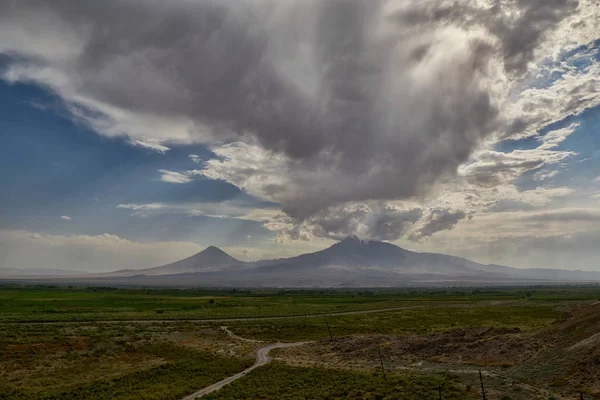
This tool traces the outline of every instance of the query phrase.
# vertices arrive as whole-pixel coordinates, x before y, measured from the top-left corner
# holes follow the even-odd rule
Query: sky
[[[95,272],[150,267],[185,258],[212,244],[243,260],[283,257],[322,249],[351,234],[367,239],[388,241],[412,250],[452,254],[481,262],[523,267],[600,270],[600,0],[451,0],[237,0],[174,0],[169,2],[146,0],[29,0],[0,0],[0,171],[0,267],[66,269]]]

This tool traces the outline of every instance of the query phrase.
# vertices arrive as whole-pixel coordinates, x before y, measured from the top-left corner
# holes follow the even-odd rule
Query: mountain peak
[[[215,246],[209,246],[200,252],[190,257],[170,264],[143,270],[139,270],[136,272],[143,272],[149,275],[191,273],[203,270],[205,271],[213,269],[224,268],[235,266],[242,266],[247,264],[232,257],[222,250]]]
[[[369,242],[369,240],[364,240],[360,238],[356,235],[350,235],[341,241],[340,243],[351,244],[364,244]]]
[[[216,246],[214,246],[212,245],[207,247],[202,251],[198,254],[216,254],[214,255],[221,254],[228,254]]]
[[[191,257],[191,259],[202,260],[202,264],[212,264],[217,265],[242,263],[239,261],[232,257],[227,253],[219,248],[215,246],[209,246],[199,253]]]

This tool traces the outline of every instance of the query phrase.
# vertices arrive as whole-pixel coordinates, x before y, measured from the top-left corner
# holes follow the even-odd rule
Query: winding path
[[[234,339],[246,342],[257,343],[261,343],[264,341],[253,339],[244,338],[235,334],[231,331],[229,330],[227,326],[221,326],[220,328],[228,334],[228,336]]]
[[[219,390],[226,385],[238,379],[243,377],[255,369],[270,362],[272,360],[268,353],[272,350],[279,348],[286,348],[295,347],[311,342],[297,342],[295,343],[275,343],[267,345],[258,349],[256,353],[256,361],[252,366],[241,372],[224,379],[212,385],[185,397],[181,400],[192,400],[213,392]],[[248,342],[261,342],[256,340],[243,338],[234,334],[226,327],[221,327],[229,336],[237,340]]]

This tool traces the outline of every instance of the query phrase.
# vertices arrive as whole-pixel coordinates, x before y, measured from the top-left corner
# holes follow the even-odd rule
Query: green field
[[[532,305],[516,303],[502,303],[502,305],[472,304],[448,305],[437,304],[388,312],[309,318],[270,320],[247,322],[234,322],[228,323],[237,333],[245,337],[270,341],[292,341],[325,339],[329,337],[329,329],[334,337],[368,333],[401,335],[429,333],[433,334],[451,329],[487,326],[502,328],[518,328],[522,331],[527,331],[548,325],[564,313],[553,303],[536,303]]]
[[[443,386],[445,399],[478,398],[477,381],[469,368],[486,368],[491,387],[488,399],[546,399],[564,390],[575,390],[568,379],[523,367],[510,360],[511,349],[501,343],[513,343],[528,354],[549,354],[540,364],[550,371],[566,358],[558,359],[552,345],[571,346],[575,331],[579,342],[600,331],[589,316],[584,329],[568,319],[600,298],[600,287],[586,287],[405,290],[308,291],[230,290],[175,290],[18,286],[0,286],[0,399],[177,399],[245,369],[254,362],[254,349],[271,342],[315,341],[308,349],[273,351],[276,362],[261,367],[207,398],[240,399],[329,399],[389,399],[436,398],[438,387]],[[569,353],[575,366],[564,365],[564,376],[575,376],[587,393],[595,393],[595,382],[573,374],[581,370],[581,357],[600,353],[595,347],[582,353]],[[388,380],[383,380],[374,345],[380,343],[388,370]],[[264,343],[245,342],[229,336],[219,328],[224,325],[243,338],[260,340]],[[496,328],[479,337],[481,327]],[[447,334],[450,345],[435,340]],[[464,334],[474,336],[463,343],[458,340]],[[416,349],[414,354],[405,354],[406,349]],[[499,346],[497,353],[490,346]]]
[[[150,320],[187,319],[252,318],[343,312],[435,304],[466,303],[489,301],[517,301],[544,302],[593,300],[600,298],[600,287],[595,286],[583,288],[476,289],[413,291],[406,290],[306,291],[230,290],[226,291],[208,290],[177,290],[52,287],[0,286],[0,322],[86,321],[146,319]]]

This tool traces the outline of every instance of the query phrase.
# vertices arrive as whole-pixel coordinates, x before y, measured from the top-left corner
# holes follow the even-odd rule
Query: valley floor
[[[443,399],[481,399],[480,370],[489,400],[561,399],[600,398],[600,287],[581,287],[481,289],[418,291],[224,291],[135,290],[90,288],[19,287],[0,287],[0,399],[181,399],[242,371],[254,364],[256,351],[270,343],[311,341],[301,346],[273,349],[267,354],[274,360],[258,367],[203,399],[438,399],[441,391]]]

